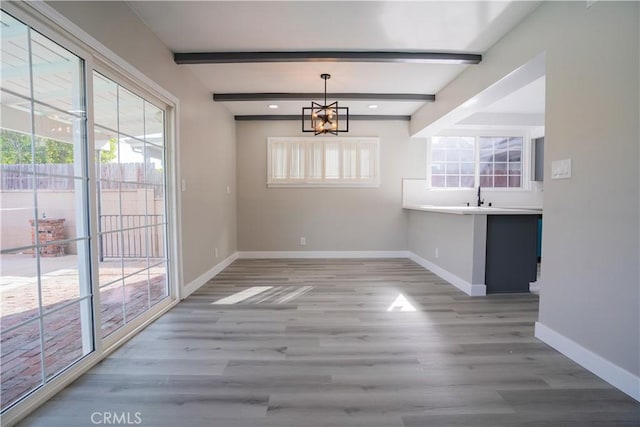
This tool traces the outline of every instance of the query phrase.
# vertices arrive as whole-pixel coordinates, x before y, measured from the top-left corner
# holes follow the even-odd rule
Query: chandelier
[[[340,132],[348,132],[349,124],[349,114],[348,107],[338,107],[337,101],[327,105],[327,81],[331,76],[325,73],[320,76],[324,81],[324,106],[314,102],[311,103],[311,107],[302,107],[302,132],[314,132],[314,135],[329,134],[337,135]]]

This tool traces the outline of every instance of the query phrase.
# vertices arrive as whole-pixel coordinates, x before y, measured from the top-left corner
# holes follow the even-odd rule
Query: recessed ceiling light
[[[379,108],[378,107],[378,105],[374,104],[372,104],[368,106],[368,108],[373,109]]]
[[[280,107],[279,106],[275,104],[272,104],[268,105],[268,108],[272,109],[276,109]]]

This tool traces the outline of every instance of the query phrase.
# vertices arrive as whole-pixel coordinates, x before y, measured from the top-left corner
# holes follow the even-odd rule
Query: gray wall
[[[474,221],[478,215],[460,215],[415,211],[411,211],[409,217],[408,249],[423,258],[457,276],[471,284],[484,284],[484,277],[474,277]],[[438,249],[438,257],[436,257],[436,249]]]
[[[640,375],[640,338],[639,205],[639,83],[638,4],[609,4],[601,1],[572,20],[572,26],[560,21],[563,36],[554,40],[555,47],[547,56],[547,79],[545,177],[544,257],[540,317],[542,323],[636,375]],[[551,180],[550,160],[573,159],[573,178],[569,180]],[[550,20],[554,17],[553,8],[545,12]]]
[[[425,149],[423,140],[409,141],[408,122],[397,121],[383,122],[351,121],[349,136],[380,136],[381,182],[380,188],[266,188],[266,156],[267,138],[273,136],[310,136],[300,132],[300,123],[296,121],[237,122],[238,229],[238,247],[243,251],[357,250],[407,250],[407,213],[401,209],[402,178],[424,174]],[[307,246],[299,246],[299,237],[306,237]]]
[[[411,130],[416,132],[542,52],[546,52],[546,113],[543,256],[541,279],[540,323],[636,376],[640,374],[640,307],[639,120],[639,2],[601,2],[586,8],[586,2],[546,2],[485,53],[481,66],[469,68],[437,95],[441,101],[422,108],[414,117]],[[573,159],[573,178],[566,180],[551,180],[550,171],[551,160]]]
[[[179,154],[181,177],[187,181],[187,191],[181,194],[183,272],[184,286],[212,268],[216,263],[237,251],[235,196],[235,126],[232,115],[225,109],[213,103],[208,89],[201,84],[189,70],[174,63],[171,52],[123,2],[63,2],[55,1],[47,3],[158,84],[178,98],[180,102],[179,120]],[[213,256],[216,247],[220,250],[218,260]],[[226,193],[227,186],[231,186],[231,194]]]

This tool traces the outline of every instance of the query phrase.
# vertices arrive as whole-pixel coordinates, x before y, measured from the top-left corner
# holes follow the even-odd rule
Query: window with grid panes
[[[478,138],[479,154],[479,185],[483,187],[506,188],[519,188],[522,184],[522,161],[523,141],[523,137],[485,137],[483,136]]]
[[[501,137],[491,136],[437,136],[431,138],[429,171],[430,169],[431,188],[473,188],[477,186],[488,188],[522,188],[522,174],[523,137],[513,136]]]
[[[431,144],[431,184],[434,187],[447,188],[473,188],[475,185],[475,137],[455,137],[433,137]]]

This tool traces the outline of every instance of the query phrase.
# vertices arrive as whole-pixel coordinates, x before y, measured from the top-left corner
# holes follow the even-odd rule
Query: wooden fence
[[[11,191],[30,190],[34,188],[41,190],[52,190],[63,191],[75,189],[74,170],[74,164],[16,164],[12,165],[2,165],[2,170],[0,176],[0,191]],[[149,184],[160,186],[164,185],[164,175],[162,170],[157,170],[153,166],[142,163],[125,163],[123,164],[101,164],[98,177],[101,181],[101,189],[117,189],[121,186],[128,189],[143,188]],[[162,187],[157,187],[155,193],[162,192]]]

